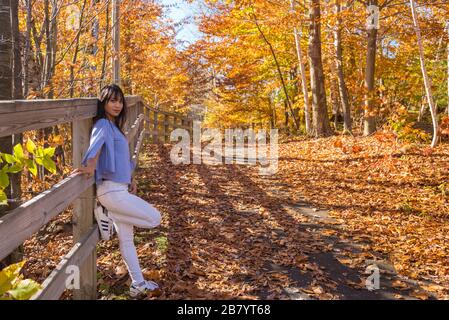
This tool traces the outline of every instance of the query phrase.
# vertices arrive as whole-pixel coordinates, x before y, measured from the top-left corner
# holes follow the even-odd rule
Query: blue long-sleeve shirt
[[[120,183],[131,184],[131,173],[135,166],[135,162],[130,159],[129,147],[127,139],[113,122],[107,119],[100,119],[94,124],[91,134],[90,141],[90,145],[82,161],[82,165],[86,166],[87,160],[94,158],[101,148],[101,152],[96,165],[95,176],[96,185],[100,185],[105,180],[111,180]]]

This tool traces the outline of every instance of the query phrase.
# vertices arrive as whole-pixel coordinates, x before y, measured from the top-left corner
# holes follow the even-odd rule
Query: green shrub
[[[9,266],[0,271],[0,300],[27,300],[31,298],[35,293],[41,289],[41,285],[34,281],[30,279],[24,279],[20,272],[25,262],[26,261],[20,262]]]
[[[431,137],[428,133],[421,129],[415,128],[413,127],[415,123],[410,119],[408,112],[404,106],[398,110],[398,112],[389,118],[388,123],[391,129],[396,133],[397,137],[401,142],[414,143],[427,143],[431,141]]]
[[[45,148],[36,146],[30,138],[26,144],[27,155],[25,153],[21,144],[17,144],[13,149],[13,154],[3,153],[0,152],[0,162],[1,166],[0,173],[0,205],[7,205],[7,197],[4,191],[8,186],[10,182],[9,179],[8,174],[16,173],[22,171],[25,167],[30,171],[33,176],[37,176],[37,165],[43,165],[49,172],[54,173],[56,172],[56,166],[52,159],[56,148],[51,147]]]

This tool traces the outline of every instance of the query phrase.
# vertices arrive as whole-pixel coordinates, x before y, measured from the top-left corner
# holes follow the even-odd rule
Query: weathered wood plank
[[[135,137],[139,129],[140,125],[140,124],[143,120],[143,114],[140,114],[132,125],[126,133],[125,131],[125,135],[126,137],[129,142]]]
[[[137,110],[140,103],[139,99],[133,98],[136,96],[133,96],[128,99],[127,97],[127,112],[126,119],[123,130],[125,132],[129,131],[135,120],[135,115]]]
[[[143,129],[140,134],[133,154],[132,159],[136,161],[136,168],[138,167],[139,161],[139,157],[141,146],[143,142],[144,137],[146,136],[145,131],[145,129]]]
[[[176,129],[177,128],[179,128],[188,129],[186,130],[192,129],[190,128],[192,127],[187,125],[188,121],[189,120],[183,120],[184,125],[177,125]],[[146,118],[147,123],[154,123],[154,120],[149,119],[151,118]],[[158,122],[165,125],[167,123],[163,122]],[[150,127],[151,129],[151,126]]]
[[[23,132],[29,130],[33,130],[45,128],[60,124],[95,117],[97,109],[97,98],[80,98],[78,99],[37,100],[28,100],[0,101],[0,137]],[[140,101],[141,97],[137,96],[127,96],[126,100],[129,106],[133,107]]]
[[[138,121],[137,125],[137,129],[135,137],[133,139],[134,145],[134,149],[136,147],[142,131],[146,129],[145,128],[144,124],[145,118],[143,112],[144,111],[140,108],[136,111],[139,111],[138,116],[139,121]]]
[[[83,238],[89,231],[92,227],[93,223],[94,199],[94,188],[92,186],[83,192],[80,198],[76,199],[73,205],[73,241],[76,242]],[[73,291],[73,296],[75,300],[91,300],[96,299],[97,294],[96,285],[96,253],[92,252],[83,264],[78,264],[80,272],[80,288]],[[92,119],[74,121],[72,125],[72,143],[73,167],[80,167],[82,159],[89,146],[90,132],[92,125]]]
[[[127,96],[125,97],[126,101],[128,107],[132,107],[136,105],[136,104],[142,100],[142,97],[137,95],[133,95],[135,96]]]
[[[82,265],[95,250],[96,245],[99,240],[99,235],[98,226],[94,225],[84,237],[77,242],[75,244],[69,252],[45,280],[42,285],[42,289],[35,294],[30,300],[58,300],[66,288],[67,277],[72,274],[73,270],[66,268],[70,267]]]
[[[0,137],[23,132],[28,130],[32,130],[50,127],[55,125],[94,117],[97,111],[97,106],[92,104],[88,105],[84,105],[70,106],[58,108],[42,109],[31,111],[15,112],[2,114],[0,118]]]
[[[136,140],[136,136],[139,129],[141,120],[143,120],[143,116],[140,118],[137,114],[138,108],[138,104],[131,110],[130,115],[130,120],[132,125],[131,126],[126,134],[130,150],[133,151],[135,147]]]
[[[45,281],[43,289],[35,295],[32,299],[58,299],[64,290],[67,277],[66,270],[68,266],[78,266],[80,270],[81,290],[74,290],[74,297],[80,299],[96,299],[96,259],[95,246],[99,239],[98,226],[92,226],[93,219],[94,195],[93,188],[94,178],[87,179],[78,174],[69,176],[49,189],[18,207],[0,219],[0,260],[31,236],[74,201],[74,241],[78,241],[69,253]],[[73,122],[73,160],[74,166],[79,166],[83,155],[88,146],[92,118],[96,113],[97,100],[93,98],[80,99],[8,101],[0,103],[0,136],[47,127],[62,123]],[[125,98],[131,109],[132,119],[139,115],[127,133],[129,139],[135,140],[135,145],[133,158],[138,158],[146,128],[141,129],[144,116],[139,108],[142,100],[139,96],[130,96]],[[139,132],[138,139],[134,139]]]
[[[94,178],[87,179],[81,175],[71,175],[59,182],[51,188],[26,202],[6,215],[0,218],[0,260],[4,258],[33,234],[50,221],[54,217],[61,212],[94,183]]]
[[[146,135],[158,135],[160,134],[159,130],[151,130],[151,127],[150,130],[146,130]],[[180,129],[184,129],[188,131],[190,130],[190,128],[186,126],[187,127],[181,128],[183,127],[179,127]],[[167,135],[170,136],[171,132],[170,134]]]
[[[169,116],[183,117],[183,115],[182,114],[170,112],[157,109],[149,106],[145,104],[144,105],[145,108],[157,113]]]
[[[51,109],[64,108],[79,106],[83,105],[88,106],[90,105],[95,106],[97,105],[97,98],[76,98],[74,99],[47,99],[25,100],[8,100],[0,101],[0,114],[9,113],[23,112],[30,111],[36,111],[38,112],[47,111]]]

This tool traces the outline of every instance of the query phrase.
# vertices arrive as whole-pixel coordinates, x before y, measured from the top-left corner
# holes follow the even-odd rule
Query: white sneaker
[[[159,288],[158,284],[153,281],[143,281],[145,282],[139,285],[133,284],[132,284],[130,288],[130,296],[132,297],[136,297],[146,295],[146,294],[155,290],[159,289]]]
[[[109,240],[111,239],[114,232],[113,222],[111,218],[108,217],[107,213],[107,209],[100,205],[95,208],[94,213],[99,229],[101,237],[104,240]]]

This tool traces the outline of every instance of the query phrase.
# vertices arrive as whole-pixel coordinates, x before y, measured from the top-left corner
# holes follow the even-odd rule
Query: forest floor
[[[162,225],[152,230],[137,229],[135,239],[138,253],[146,277],[160,283],[162,290],[147,299],[436,299],[449,298],[449,180],[449,144],[443,144],[433,150],[423,145],[401,145],[389,134],[382,133],[366,138],[342,136],[319,139],[283,138],[279,145],[279,171],[272,176],[260,176],[257,166],[233,165],[173,165],[170,160],[170,145],[145,145],[140,161],[138,194],[161,211],[163,218]],[[98,249],[99,297],[103,299],[128,299],[126,292],[130,281],[118,248],[117,237],[110,242],[101,241]],[[28,241],[24,248],[29,259],[26,274],[42,281],[63,250],[61,244],[71,243],[64,229],[70,222],[70,217],[64,214],[52,223],[60,230],[44,241],[35,238]],[[368,291],[365,281],[372,273],[374,265],[380,270],[380,289]],[[38,257],[43,251],[47,251],[47,259]]]

